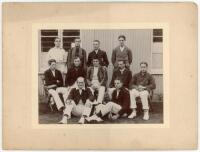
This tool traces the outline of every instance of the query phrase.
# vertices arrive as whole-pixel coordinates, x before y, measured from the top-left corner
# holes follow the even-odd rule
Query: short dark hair
[[[75,43],[75,40],[79,39],[80,41],[82,40],[78,37],[77,36],[74,40]]]
[[[61,40],[61,38],[57,37],[56,38],[55,36],[54,41],[57,39]]]
[[[144,61],[142,61],[141,63],[140,61],[140,66],[143,64],[147,65],[145,66],[148,67],[148,63]]]
[[[95,40],[92,42],[98,42],[100,45],[100,41],[99,40]]]
[[[126,64],[125,60],[119,60],[116,62],[124,62],[122,63]]]
[[[56,64],[56,60],[54,59],[50,59],[49,61],[48,59],[48,64],[51,65],[51,63],[55,62]]]
[[[118,39],[123,38],[125,41],[126,39],[127,38],[123,35],[120,35],[119,34]]]
[[[76,59],[80,59],[80,57],[79,56],[75,56],[74,59],[75,60]]]

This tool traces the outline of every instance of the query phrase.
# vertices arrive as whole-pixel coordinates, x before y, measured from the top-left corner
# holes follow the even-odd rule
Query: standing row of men
[[[106,53],[107,52],[100,49],[100,41],[98,40],[94,40],[93,43],[93,51],[89,53],[88,58],[87,60],[87,56],[86,51],[80,46],[81,42],[80,38],[76,38],[74,44],[75,42],[75,47],[74,47],[68,51],[68,53],[62,48],[61,47],[61,39],[57,37],[54,42],[55,46],[56,47],[51,48],[48,53],[47,56],[47,62],[51,59],[55,59],[57,63],[57,69],[58,69],[63,73],[67,72],[67,69],[69,69],[73,66],[74,58],[78,56],[81,60],[81,66],[86,69],[92,65],[92,60],[95,56],[99,59],[100,63],[101,66],[108,67],[109,63],[108,58]],[[117,68],[118,66],[118,61],[120,60],[124,60],[127,68],[128,67],[129,67],[132,62],[132,52],[125,44],[126,37],[124,35],[120,35],[118,38],[119,42],[120,45],[113,49],[112,56],[111,60],[114,67]]]
[[[90,121],[94,120],[97,121],[104,121],[100,118],[108,114],[110,119],[116,119],[122,116],[127,117],[131,119],[136,117],[136,98],[140,96],[144,111],[144,120],[149,120],[149,111],[148,98],[151,90],[155,89],[155,83],[153,78],[147,71],[148,64],[145,62],[140,62],[141,71],[133,76],[129,68],[132,61],[132,52],[124,44],[125,36],[121,35],[119,38],[120,46],[113,50],[112,58],[112,62],[115,68],[113,72],[112,79],[108,89],[106,86],[108,78],[107,71],[107,67],[109,63],[107,57],[106,52],[99,49],[100,42],[96,39],[93,43],[94,49],[89,55],[86,63],[86,54],[84,49],[80,48],[80,39],[75,39],[75,47],[69,52],[67,61],[68,69],[65,79],[65,85],[63,82],[62,69],[61,67],[60,71],[55,68],[62,63],[62,60],[57,60],[51,56],[48,62],[50,67],[45,73],[45,81],[50,93],[54,100],[51,100],[51,104],[55,103],[58,109],[59,110],[63,111],[63,117],[60,123],[67,123],[67,120],[71,118],[71,114],[81,117],[78,123],[84,123],[85,120]],[[105,95],[106,92],[110,95],[105,104]],[[60,99],[59,94],[62,94],[64,102]],[[56,40],[60,40],[55,38],[55,48],[56,46]]]

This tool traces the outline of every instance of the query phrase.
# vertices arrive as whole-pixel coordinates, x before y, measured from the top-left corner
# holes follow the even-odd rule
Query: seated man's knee
[[[145,91],[140,92],[140,96],[145,96],[145,97],[149,95],[148,91],[145,90]]]
[[[85,106],[91,108],[92,106],[92,102],[89,100],[87,100],[85,104]]]
[[[139,93],[138,92],[136,89],[132,89],[131,91],[130,89],[130,94],[135,95],[133,96],[138,96]]]

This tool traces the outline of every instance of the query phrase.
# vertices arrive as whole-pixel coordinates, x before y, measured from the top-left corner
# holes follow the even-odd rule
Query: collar
[[[142,74],[141,70],[140,73],[141,76],[146,76],[147,74],[147,72],[143,73],[145,74],[143,75]]]
[[[78,86],[74,87],[77,89],[75,90],[79,90]],[[86,90],[85,86],[84,88],[83,86],[82,90]]]
[[[126,68],[122,69],[118,69],[121,71],[119,72],[124,72]]]

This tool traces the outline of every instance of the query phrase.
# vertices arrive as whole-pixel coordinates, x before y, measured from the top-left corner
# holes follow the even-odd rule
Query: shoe
[[[125,113],[121,116],[124,118],[127,117],[127,113]]]
[[[58,123],[61,124],[67,124],[68,120],[69,119],[65,116],[63,116],[62,120]]]
[[[78,123],[80,124],[84,124],[85,122],[85,118],[83,117],[81,117]]]
[[[92,115],[91,117],[87,117],[86,120],[89,122],[93,121],[102,122],[103,120],[99,117],[96,115]]]
[[[136,117],[137,116],[136,111],[135,109],[128,117],[130,119],[132,119]]]
[[[145,111],[144,113],[143,120],[149,120],[149,111]]]

